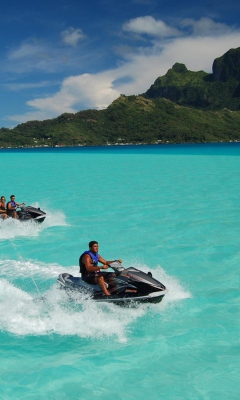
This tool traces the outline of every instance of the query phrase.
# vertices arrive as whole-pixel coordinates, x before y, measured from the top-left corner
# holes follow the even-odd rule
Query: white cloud
[[[75,48],[78,42],[86,36],[80,32],[81,30],[74,30],[70,29],[61,33],[66,46],[59,45],[54,45],[51,41],[38,40],[31,38],[27,39],[16,48],[7,52],[7,61],[1,64],[1,71],[4,70],[13,72],[20,75],[27,72],[31,73],[36,71],[44,73],[54,73],[70,68],[74,65],[74,67],[79,64],[79,59],[83,60],[90,55],[87,53],[78,53]]]
[[[34,119],[43,119],[55,117],[65,112],[74,112],[84,109],[94,108],[101,109],[106,107],[122,93],[127,95],[144,93],[147,90],[157,77],[164,75],[176,62],[184,63],[189,70],[197,71],[202,70],[210,73],[214,59],[222,55],[231,48],[235,48],[239,47],[240,41],[240,31],[231,29],[224,32],[220,29],[218,35],[216,34],[217,30],[212,28],[217,25],[205,20],[205,26],[208,25],[208,35],[196,34],[198,25],[199,32],[205,31],[199,28],[204,26],[203,20],[191,23],[195,30],[194,34],[162,40],[157,32],[151,46],[134,49],[133,53],[127,52],[123,61],[116,68],[94,74],[84,74],[76,76],[71,76],[65,79],[62,83],[61,88],[55,95],[28,101],[27,104],[33,109],[26,114],[20,116],[16,115],[8,118],[17,122],[23,122]]]
[[[65,45],[69,45],[74,47],[77,46],[78,42],[82,40],[86,37],[82,30],[80,29],[75,29],[71,27],[69,29],[65,30],[62,32],[61,33],[62,40]]]
[[[30,89],[49,87],[52,86],[59,85],[59,82],[55,81],[40,81],[40,82],[33,83],[35,82],[19,83],[14,83],[2,84],[1,87],[4,87],[10,90],[15,91],[29,90]]]
[[[153,36],[163,37],[167,37],[178,36],[180,33],[178,29],[172,27],[167,25],[164,21],[160,20],[157,20],[150,16],[146,16],[144,17],[139,17],[131,20],[123,25],[123,30],[139,34],[147,34]]]
[[[93,107],[99,109],[106,108],[109,104],[109,100],[113,101],[119,93],[113,88],[112,81],[113,79],[106,73],[101,73],[96,75],[86,74],[66,78],[63,82],[61,90],[54,96],[44,99],[36,99],[27,103],[32,107],[43,110],[47,108],[52,110],[54,112],[72,112],[76,111],[76,106],[83,107],[86,103],[89,109]]]
[[[35,99],[27,102],[27,105],[34,109],[23,116],[19,115],[12,115],[10,119],[17,122],[23,122],[29,120],[53,118],[65,112],[74,113],[82,109],[87,109],[92,108],[101,109],[105,108],[115,99],[119,96],[119,92],[113,88],[114,73],[113,75],[104,72],[96,75],[86,74],[66,78],[63,82],[60,91],[53,96],[44,98]]]
[[[11,60],[19,60],[29,58],[33,58],[44,59],[48,58],[50,54],[49,53],[46,49],[44,45],[37,41],[33,40],[30,41],[27,41],[23,43],[16,49],[9,52],[8,57]]]
[[[43,41],[38,41],[34,39],[29,39],[20,44],[18,48],[9,51],[7,57],[7,61],[5,67],[9,71],[13,71],[19,74],[29,72],[36,70],[47,71],[55,71],[56,67],[60,62],[63,55],[59,53],[56,49],[47,44]]]
[[[181,26],[186,27],[191,27],[192,31],[195,36],[217,36],[225,34],[228,34],[234,31],[235,27],[230,27],[227,25],[223,23],[218,23],[209,18],[201,18],[200,20],[196,21],[193,19],[185,19],[181,22]]]

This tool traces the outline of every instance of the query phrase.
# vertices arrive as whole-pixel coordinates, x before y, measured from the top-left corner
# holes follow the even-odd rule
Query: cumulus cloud
[[[113,87],[113,82],[115,78],[114,74],[104,72],[96,75],[84,74],[67,78],[63,82],[60,91],[54,95],[49,97],[36,99],[28,101],[27,105],[31,107],[33,111],[28,112],[25,116],[17,115],[12,115],[11,120],[18,122],[23,122],[27,120],[40,119],[44,119],[41,117],[45,114],[45,119],[55,117],[65,112],[74,113],[82,109],[87,109],[91,108],[100,109],[106,108],[111,102],[119,96],[119,92]]]
[[[227,25],[223,23],[216,22],[209,18],[204,17],[206,18],[201,18],[200,20],[196,21],[193,19],[185,19],[181,22],[181,26],[185,27],[189,27],[192,29],[192,33],[196,36],[217,36],[225,34],[229,34],[236,29],[234,27],[230,27]]]
[[[103,73],[94,75],[88,74],[84,74],[82,75],[69,77],[64,80],[60,91],[52,97],[44,99],[36,99],[27,103],[29,105],[38,109],[45,109],[46,107],[54,112],[59,112],[59,110],[69,112],[75,111],[74,106],[83,107],[86,103],[90,109],[93,107],[99,109],[105,108],[109,103],[109,99],[114,100],[118,94],[116,90],[113,89],[112,80],[107,74]],[[83,93],[83,99],[81,96]]]
[[[76,47],[79,42],[79,41],[83,40],[86,36],[81,29],[75,29],[71,27],[70,28],[61,32],[61,37],[64,44],[67,45],[71,46]]]
[[[161,20],[157,20],[150,16],[146,16],[142,17],[139,17],[131,20],[123,25],[123,30],[139,34],[145,34],[153,36],[164,37],[171,37],[180,35],[180,31],[177,29],[168,25],[163,21]]]
[[[149,45],[126,52],[124,57],[116,68],[94,74],[83,74],[69,77],[63,80],[60,90],[52,96],[31,100],[26,103],[33,110],[22,116],[15,115],[8,118],[17,122],[22,122],[33,119],[43,119],[56,117],[64,112],[74,112],[84,109],[94,108],[99,109],[105,108],[122,93],[129,95],[133,94],[137,95],[146,91],[157,77],[164,75],[176,62],[184,63],[188,69],[195,71],[203,70],[210,73],[214,59],[220,56],[230,49],[239,47],[240,39],[240,30],[228,28],[223,24],[216,24],[213,20],[203,19],[198,21],[190,20],[185,20],[181,26],[191,26],[194,33],[182,35],[178,32],[175,37],[164,39],[156,29],[155,36]],[[150,28],[145,27],[145,34]]]

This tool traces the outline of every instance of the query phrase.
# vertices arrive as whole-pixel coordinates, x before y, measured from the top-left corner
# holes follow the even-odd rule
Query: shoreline
[[[73,148],[78,149],[82,149],[89,148],[87,149],[102,148],[106,148],[111,149],[109,148],[130,147],[161,147],[168,146],[166,147],[177,146],[183,146],[190,145],[188,146],[209,145],[223,145],[230,144],[235,145],[240,143],[240,140],[232,140],[230,141],[219,141],[209,142],[186,142],[182,143],[174,142],[148,143],[131,143],[119,144],[119,143],[103,145],[57,145],[53,146],[53,145],[34,146],[4,147],[0,147],[0,151],[17,150],[37,150],[64,149],[68,149]]]
[[[12,150],[17,149],[15,150],[26,149],[52,149],[75,148],[85,148],[104,147],[108,148],[113,147],[125,147],[130,146],[134,147],[141,146],[152,146],[156,147],[160,146],[183,145],[190,145],[211,144],[215,144],[240,143],[240,140],[229,140],[225,141],[221,140],[222,141],[206,142],[180,142],[182,143],[176,142],[170,142],[170,141],[155,143],[129,143],[97,144],[89,145],[91,144],[83,144],[73,145],[69,144],[59,145],[26,146],[16,146],[0,147],[0,151],[3,150]]]

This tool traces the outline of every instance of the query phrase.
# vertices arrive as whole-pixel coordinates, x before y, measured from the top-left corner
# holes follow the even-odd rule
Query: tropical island
[[[0,148],[17,147],[77,146],[141,144],[188,143],[240,141],[240,47],[236,49],[231,49],[226,53],[213,61],[212,74],[201,71],[195,72],[188,70],[184,64],[176,63],[167,72],[164,76],[158,77],[148,90],[144,94],[127,96],[123,94],[104,110],[88,110],[80,111],[74,114],[65,113],[56,118],[42,121],[31,121],[20,124],[12,129],[0,128]]]

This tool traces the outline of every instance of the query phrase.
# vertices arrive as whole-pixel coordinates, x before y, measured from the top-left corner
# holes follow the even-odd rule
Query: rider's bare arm
[[[108,264],[110,264],[114,262],[115,261],[117,260],[111,260],[107,261],[104,259],[99,255],[99,262],[100,262],[108,267]],[[118,262],[122,263],[122,260],[120,259],[116,261],[120,261]],[[106,269],[105,267],[104,269]]]
[[[92,265],[92,261],[91,257],[87,254],[85,254],[84,259],[85,266],[87,270],[89,273],[93,272],[100,271],[100,267],[97,267]]]
[[[13,207],[10,202],[7,206],[7,209],[11,211],[15,211],[16,209],[16,207]]]

